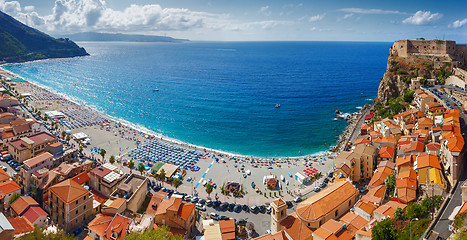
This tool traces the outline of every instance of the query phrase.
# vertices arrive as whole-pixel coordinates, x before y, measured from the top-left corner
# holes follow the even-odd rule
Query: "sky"
[[[353,1],[349,0],[306,0],[149,0],[20,0],[16,1],[0,0],[0,10],[28,25],[54,36],[61,36],[71,33],[91,31],[95,32],[140,34],[168,36],[193,40],[212,41],[369,41],[392,42],[401,39],[413,39],[417,38],[454,40],[460,43],[467,43],[467,0],[435,0],[394,0],[390,1],[370,0]]]

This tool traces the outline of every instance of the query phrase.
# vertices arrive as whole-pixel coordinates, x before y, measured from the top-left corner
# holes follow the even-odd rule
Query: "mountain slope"
[[[143,35],[126,34],[116,33],[108,33],[86,32],[82,32],[80,33],[70,34],[65,36],[75,40],[76,41],[116,41],[139,42],[174,42],[189,41],[185,39],[177,39],[170,37],[161,36]]]
[[[31,27],[25,25],[6,14],[0,11],[0,61],[9,62],[19,62],[50,58],[61,58],[88,55],[84,48],[81,48],[72,41],[65,39],[56,39]]]

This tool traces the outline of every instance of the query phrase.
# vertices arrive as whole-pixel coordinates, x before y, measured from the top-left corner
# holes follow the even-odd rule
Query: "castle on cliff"
[[[435,68],[439,68],[442,64],[447,62],[451,63],[453,68],[458,67],[464,68],[467,64],[467,48],[465,44],[458,44],[454,41],[448,40],[399,40],[394,43],[391,47],[390,52],[391,55],[400,57],[407,58],[411,56],[415,56],[421,58],[425,58],[433,61]]]

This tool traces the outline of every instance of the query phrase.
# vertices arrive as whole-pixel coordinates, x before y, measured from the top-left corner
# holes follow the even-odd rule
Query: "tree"
[[[43,230],[39,228],[35,227],[33,231],[29,233],[22,237],[23,240],[69,240],[73,240],[74,238],[70,235],[66,233],[59,229],[55,232],[46,232]]]
[[[395,219],[400,220],[404,220],[404,210],[401,208],[397,208],[394,214]]]
[[[159,174],[159,179],[160,177],[161,181],[165,181],[166,175],[166,173],[164,169],[162,169]]]
[[[21,195],[18,193],[14,193],[10,198],[8,202],[9,204],[10,205],[18,199]]]
[[[109,161],[112,165],[115,161],[115,156],[113,155],[111,155],[109,159]]]
[[[66,135],[66,131],[62,131],[62,133],[61,134],[64,139]]]
[[[455,218],[453,224],[454,228],[458,230],[462,230],[462,228],[467,228],[467,213],[463,212],[465,213],[458,214]]]
[[[397,232],[393,224],[391,219],[387,219],[377,223],[372,229],[372,239],[375,240],[396,240],[397,238]]]
[[[421,205],[425,207],[429,212],[434,212],[440,205],[442,201],[442,197],[440,196],[435,196],[431,197],[428,197],[423,200],[422,199]]]
[[[66,136],[66,140],[68,143],[71,139],[71,136],[69,135]]]
[[[102,155],[103,161],[104,159],[106,154],[106,150],[105,149],[101,149],[100,152],[101,157]]]
[[[133,169],[133,168],[135,164],[133,160],[130,160],[128,163],[128,167],[131,169]]]
[[[141,175],[142,173],[145,169],[144,165],[141,163],[138,165],[138,171],[140,171]]]
[[[161,225],[156,229],[147,230],[143,232],[133,232],[127,235],[123,240],[155,240],[153,239],[162,240],[181,240],[185,239],[180,235],[176,234],[177,235],[174,235],[169,231],[167,226]]]
[[[390,194],[391,197],[393,194],[396,183],[396,178],[394,174],[392,174],[388,176],[385,180],[385,184]]]
[[[403,98],[404,102],[409,103],[411,103],[413,101],[414,97],[414,95],[415,91],[409,89],[405,91]]]
[[[172,182],[174,186],[176,189],[177,191],[178,187],[182,184],[182,181],[178,178],[174,178]]]
[[[213,185],[209,183],[206,185],[206,189],[205,189],[209,196],[210,196],[211,192],[212,194],[213,189]]]
[[[84,148],[81,144],[79,147],[79,151],[82,152]]]
[[[47,115],[44,116],[44,121],[47,121],[48,119]],[[27,102],[26,103],[27,105]]]
[[[409,203],[405,211],[405,217],[408,219],[418,218],[422,218],[427,212],[427,211],[426,207],[422,206],[421,204],[413,203]]]

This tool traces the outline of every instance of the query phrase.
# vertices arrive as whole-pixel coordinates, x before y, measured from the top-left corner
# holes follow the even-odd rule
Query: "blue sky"
[[[467,0],[451,1],[420,1],[404,0],[381,1],[369,0],[365,1],[323,0],[318,1],[272,0],[104,0],[22,0],[16,1],[0,0],[0,9],[21,21],[55,36],[85,31],[133,33],[153,35],[163,35],[194,40],[235,41],[381,41],[391,42],[400,39],[423,37],[427,39],[448,39],[463,43],[467,43]]]

